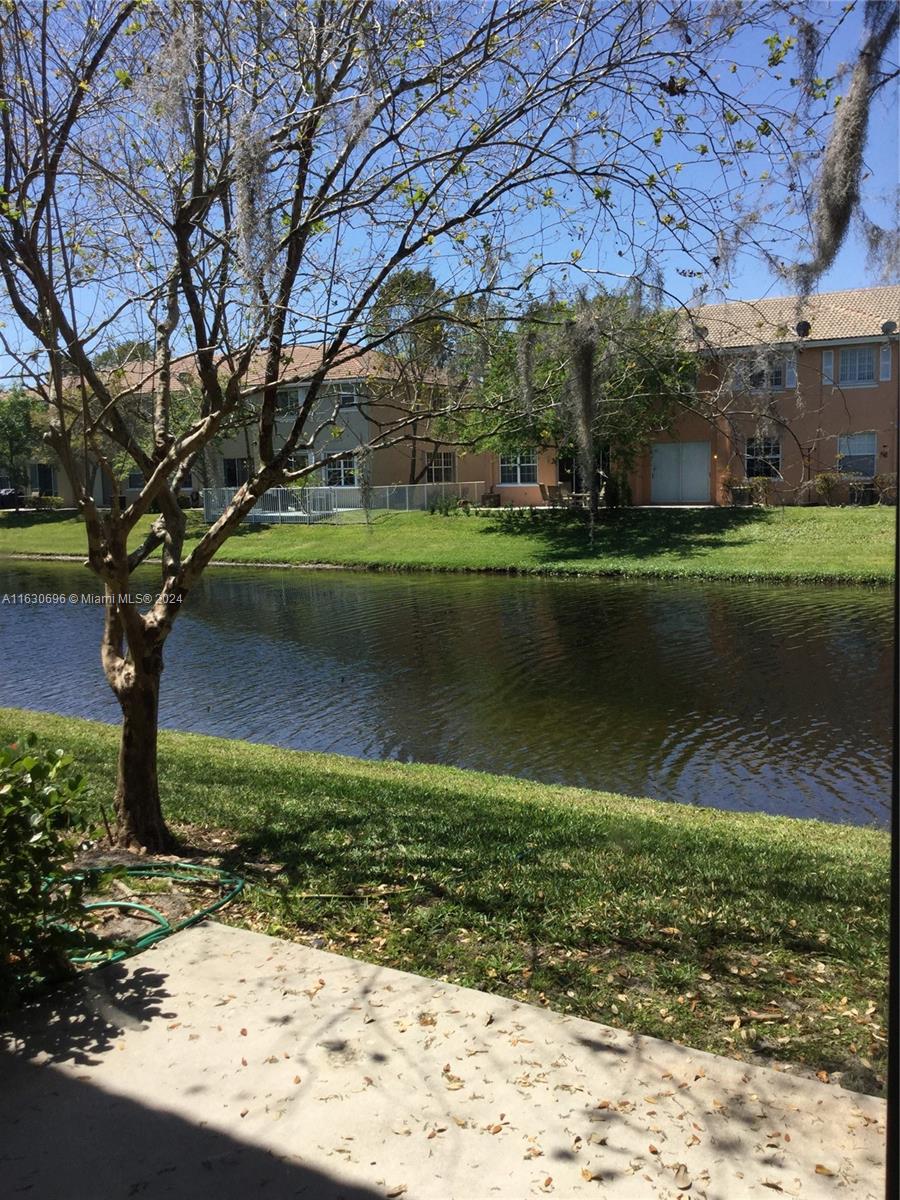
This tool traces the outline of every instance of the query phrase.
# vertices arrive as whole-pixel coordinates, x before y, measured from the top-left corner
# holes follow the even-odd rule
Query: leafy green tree
[[[427,468],[428,454],[419,455],[419,440],[424,436],[433,450],[440,431],[428,424],[428,416],[440,411],[445,399],[446,387],[445,369],[453,351],[454,325],[447,319],[453,304],[453,293],[439,285],[431,271],[405,267],[393,273],[376,295],[369,315],[367,340],[387,361],[387,377],[372,378],[368,385],[371,400],[387,406],[390,422],[404,417],[408,420],[409,470],[408,483],[418,483]]]
[[[27,489],[29,462],[41,444],[41,430],[35,419],[35,399],[20,387],[16,387],[0,395],[0,464],[9,478],[10,484],[16,491],[16,508],[20,507],[18,496]]]
[[[590,513],[596,514],[602,486],[607,489],[607,500],[623,492],[625,476],[652,434],[666,428],[680,410],[694,401],[695,362],[684,346],[677,313],[644,306],[635,294],[601,294],[572,303],[560,301],[533,309],[526,320],[496,332],[491,340],[487,369],[479,385],[484,393],[483,412],[506,408],[505,420],[497,433],[486,437],[495,450],[515,452],[540,446],[555,448],[562,459],[571,459],[576,465],[582,491],[588,493]],[[486,419],[478,414],[473,420],[487,427]]]

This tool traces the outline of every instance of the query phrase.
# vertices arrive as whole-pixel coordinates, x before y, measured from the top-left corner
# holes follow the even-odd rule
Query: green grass
[[[823,1071],[883,1069],[887,953],[888,837],[873,830],[756,815],[741,815],[545,785],[444,767],[368,762],[185,734],[164,733],[161,738],[161,784],[167,813],[185,837],[198,837],[198,827],[221,831],[229,866],[268,861],[284,868],[270,877],[257,872],[243,904],[226,911],[225,919],[287,938],[319,938],[325,948],[737,1057],[750,1058],[755,1052]],[[21,711],[0,710],[0,735],[34,729],[42,743],[70,748],[90,779],[93,798],[110,801],[117,732],[110,726]]]
[[[623,510],[603,515],[592,550],[583,521],[576,515],[511,509],[490,515],[445,517],[423,513],[374,515],[371,523],[300,526],[244,527],[221,550],[220,559],[239,563],[322,564],[406,569],[519,571],[567,574],[882,583],[892,579],[894,510],[888,507],[850,508]],[[62,514],[0,514],[0,555],[84,554],[84,532],[79,519]],[[199,514],[191,513],[189,546],[204,529]],[[141,522],[136,539],[150,521]]]

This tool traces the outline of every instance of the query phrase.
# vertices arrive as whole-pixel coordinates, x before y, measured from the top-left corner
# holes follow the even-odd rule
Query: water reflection
[[[171,637],[163,686],[162,722],[170,727],[374,758],[432,761],[731,809],[769,811],[841,821],[886,824],[889,775],[890,595],[872,590],[450,576],[385,576],[348,573],[217,569],[206,576]],[[69,606],[0,607],[0,640],[4,661],[0,702],[115,721],[117,707],[103,680],[98,658],[99,608]],[[88,571],[73,564],[5,564],[0,593],[96,591]]]

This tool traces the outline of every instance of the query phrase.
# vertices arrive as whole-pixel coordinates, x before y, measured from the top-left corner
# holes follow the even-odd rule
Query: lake
[[[887,826],[890,776],[891,595],[889,589],[760,586],[754,585],[214,568],[190,598],[167,645],[160,723],[171,728],[370,758],[433,762],[732,810],[765,812]],[[0,605],[1,703],[115,722],[119,711],[98,663],[101,609],[88,604],[25,606]],[[0,568],[0,593],[100,592],[91,574],[79,564],[6,562]]]

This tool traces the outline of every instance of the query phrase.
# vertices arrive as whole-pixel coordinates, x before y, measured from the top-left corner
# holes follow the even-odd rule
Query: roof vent
[[[805,320],[801,320],[796,327],[796,332],[799,338],[804,339],[808,337],[811,331],[811,326],[809,322]]]

